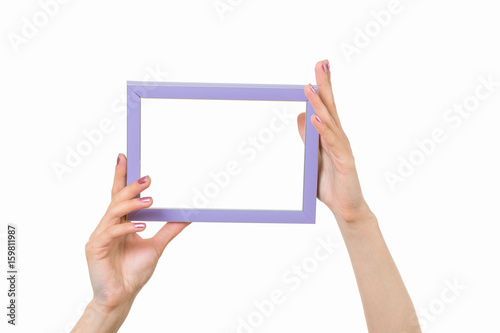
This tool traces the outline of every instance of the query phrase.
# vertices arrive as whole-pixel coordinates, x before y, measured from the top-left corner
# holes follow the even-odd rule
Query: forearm
[[[337,220],[347,248],[355,275],[362,302],[369,332],[374,333],[382,332],[386,333],[421,332],[413,304],[382,235],[376,217],[371,213],[366,215],[361,220],[347,223],[337,216]]]
[[[88,332],[99,333],[106,333],[117,332],[126,318],[130,310],[132,303],[126,304],[121,304],[118,308],[110,310],[100,306],[99,307],[93,299],[87,306],[82,316],[73,329],[71,333],[84,333]]]

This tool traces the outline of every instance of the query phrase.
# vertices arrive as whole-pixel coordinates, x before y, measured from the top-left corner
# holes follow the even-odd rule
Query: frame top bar
[[[274,84],[261,84],[239,83],[214,83],[192,82],[164,82],[142,81],[127,81],[127,86],[174,86],[179,87],[183,86],[190,87],[218,87],[225,88],[223,87],[240,88],[263,88],[270,89],[268,88],[285,89],[304,89],[305,85],[296,85]],[[316,84],[312,86],[316,88]]]

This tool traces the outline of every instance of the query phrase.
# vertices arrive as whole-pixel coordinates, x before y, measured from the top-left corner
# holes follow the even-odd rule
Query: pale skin
[[[384,332],[388,333],[421,332],[413,304],[402,279],[387,247],[379,227],[377,219],[364,199],[356,170],[354,158],[349,141],[341,126],[332,90],[330,67],[327,59],[316,63],[315,70],[317,86],[317,94],[311,85],[306,86],[304,91],[315,111],[315,115],[311,116],[311,122],[320,134],[318,197],[332,212],[338,224],[349,254],[363,305],[367,326],[370,333]],[[304,140],[305,113],[298,116],[299,133]]]
[[[332,91],[330,67],[327,59],[316,63],[315,69],[317,93],[310,84],[303,89],[315,112],[310,120],[320,135],[320,143],[318,175],[318,197],[332,212],[336,220],[348,250],[363,305],[367,325],[369,333],[421,333],[413,304],[384,240],[376,218],[363,197],[350,144],[341,126]],[[126,157],[120,153],[115,172],[111,204],[87,243],[85,249],[94,296],[72,332],[117,332],[128,314],[136,296],[150,278],[167,244],[181,232],[189,223],[185,222],[168,222],[151,239],[143,239],[136,233],[144,230],[145,225],[129,222],[125,217],[129,212],[151,206],[152,200],[142,202],[135,197],[151,185],[151,178],[147,177],[126,186]],[[297,118],[299,135],[304,139],[305,113]]]
[[[153,201],[141,200],[135,197],[151,185],[151,178],[146,176],[126,186],[126,157],[122,153],[118,157],[112,191],[112,200],[106,212],[85,246],[85,250],[93,292],[93,299],[88,305],[82,316],[71,332],[117,332],[128,314],[135,298],[141,289],[150,279],[163,252],[168,243],[175,238],[190,222],[168,222],[151,238],[145,240],[136,233],[145,230],[145,223],[133,223],[127,220],[125,216],[134,210],[150,207]]]

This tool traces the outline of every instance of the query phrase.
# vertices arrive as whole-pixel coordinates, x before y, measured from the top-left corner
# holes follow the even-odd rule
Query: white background
[[[24,25],[42,12],[39,1],[3,2],[0,9],[1,49],[1,195],[2,261],[5,261],[5,238],[6,222],[19,225],[19,326],[6,332],[67,332],[76,321],[91,293],[83,247],[108,205],[116,155],[126,149],[125,82],[131,80],[307,84],[313,82],[315,61],[329,58],[339,114],[353,147],[365,196],[380,222],[381,228],[427,332],[499,332],[499,216],[500,161],[498,157],[500,86],[465,119],[448,122],[444,118],[449,108],[473,97],[481,75],[500,82],[500,59],[498,7],[493,0],[402,1],[400,12],[349,59],[341,51],[342,43],[354,44],[357,28],[374,27],[371,11],[387,8],[389,1],[233,1],[233,10],[220,17],[210,1],[69,1],[15,51],[8,34],[21,34]],[[361,304],[345,246],[339,246],[324,260],[312,266],[314,250],[330,235],[334,241],[342,241],[335,222],[323,204],[318,204],[316,225],[284,225],[203,223],[193,224],[168,246],[153,276],[138,297],[120,332],[237,332],[238,319],[258,316],[254,302],[268,299],[275,288],[285,293],[286,297],[252,332],[366,332]],[[383,175],[397,170],[400,157],[417,156],[415,140],[429,139],[436,128],[441,128],[447,137],[393,192]],[[103,121],[112,127],[93,150],[59,179],[53,169],[54,163],[64,163],[69,151],[86,141],[84,131],[96,130]],[[313,269],[297,290],[284,280],[292,266],[305,262]],[[0,305],[7,302],[5,281],[2,277]],[[455,281],[466,288],[449,292],[447,284]],[[149,236],[160,226],[149,223],[145,235]],[[1,315],[2,332],[7,327],[5,314]]]
[[[148,175],[156,180],[142,193],[141,197],[151,196],[154,200],[151,208],[164,208],[266,210],[289,210],[302,211],[303,201],[304,163],[305,146],[297,132],[297,116],[306,111],[306,102],[288,101],[271,101],[141,98],[140,127],[140,175]]]

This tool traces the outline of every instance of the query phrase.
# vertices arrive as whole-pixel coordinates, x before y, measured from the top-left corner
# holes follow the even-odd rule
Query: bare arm
[[[125,320],[131,308],[133,299],[131,302],[125,303],[118,307],[112,309],[104,307],[98,305],[94,298],[87,306],[82,316],[73,329],[71,333],[78,333],[91,332],[102,333],[117,332]]]
[[[371,214],[357,221],[347,222],[337,219],[342,234],[351,260],[362,302],[369,332],[421,332],[413,304],[402,279],[383,238],[375,216]]]
[[[311,121],[320,134],[318,198],[330,208],[336,219],[348,250],[363,305],[366,320],[369,332],[374,333],[405,333],[421,332],[411,299],[383,238],[376,218],[364,200],[356,170],[354,158],[349,141],[341,126],[334,100],[330,77],[330,68],[328,60],[316,63],[315,71],[318,90],[310,85],[306,86],[304,91],[316,114],[311,117]],[[304,140],[305,113],[298,116],[299,133]]]

